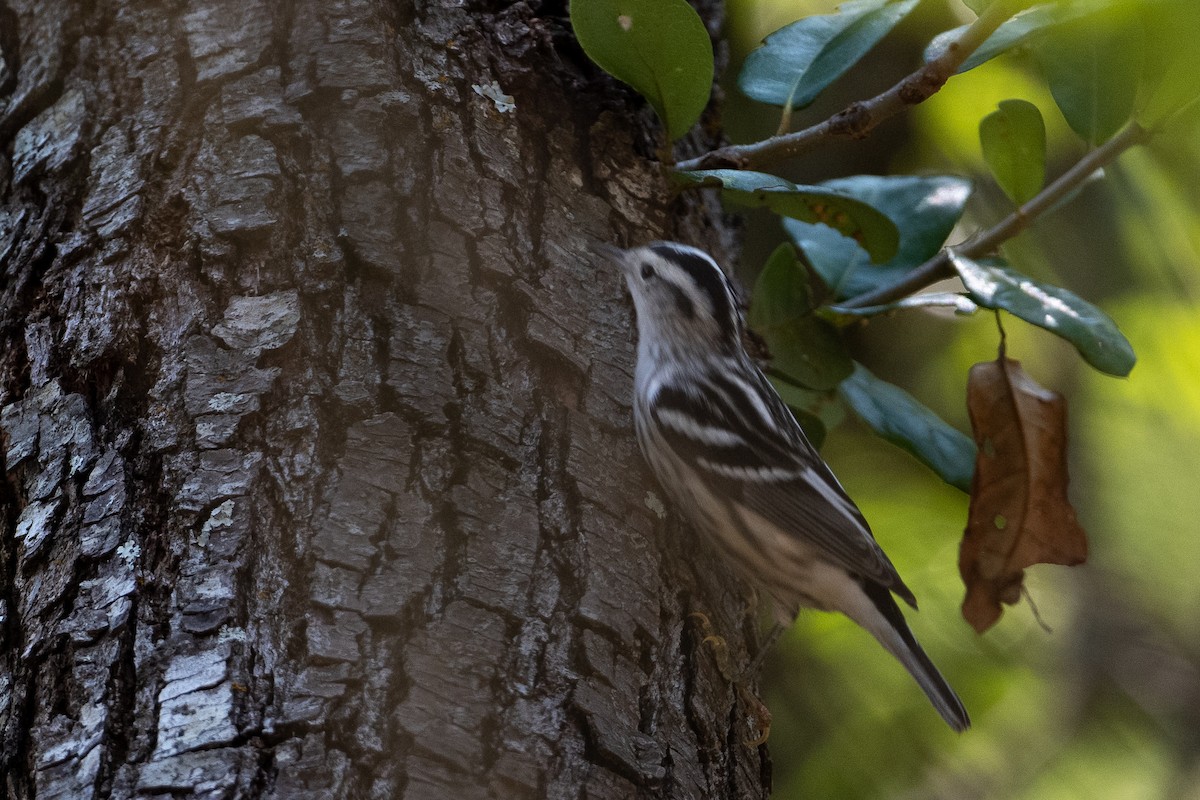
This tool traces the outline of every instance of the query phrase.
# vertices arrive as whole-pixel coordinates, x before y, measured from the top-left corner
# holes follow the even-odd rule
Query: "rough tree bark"
[[[748,746],[746,711],[688,613],[704,610],[740,659],[755,636],[744,589],[660,507],[630,432],[631,312],[615,277],[588,250],[593,241],[637,242],[672,234],[727,252],[729,234],[715,209],[669,198],[653,162],[652,123],[632,96],[591,69],[570,37],[563,4],[346,0],[0,0],[0,408],[4,465],[0,613],[0,791],[9,798],[762,797],[768,771],[765,750]],[[489,97],[493,84],[514,98],[515,110]]]

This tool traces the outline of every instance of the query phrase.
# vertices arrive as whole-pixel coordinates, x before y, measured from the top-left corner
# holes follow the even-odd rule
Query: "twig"
[[[881,122],[927,99],[938,91],[972,53],[1004,22],[1023,6],[1027,4],[1028,0],[998,0],[988,6],[966,30],[939,55],[883,93],[866,101],[856,102],[824,121],[803,130],[744,145],[730,145],[676,164],[678,170],[714,169],[719,168],[750,169],[804,153],[837,138],[864,138]]]
[[[1122,131],[1102,145],[1089,153],[1046,187],[1037,195],[994,226],[973,236],[952,248],[956,254],[970,258],[985,255],[1022,231],[1038,217],[1054,206],[1095,172],[1109,163],[1130,147],[1144,143],[1151,138],[1151,132],[1132,121]],[[882,305],[914,293],[937,281],[954,276],[955,272],[950,262],[948,249],[944,248],[935,257],[915,268],[894,284],[853,298],[841,304],[848,308]]]

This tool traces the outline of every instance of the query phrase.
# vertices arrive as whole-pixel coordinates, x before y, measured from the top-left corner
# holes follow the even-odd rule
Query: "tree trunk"
[[[589,252],[594,241],[632,243],[672,234],[722,252],[730,235],[716,210],[670,198],[653,158],[652,121],[633,96],[586,64],[558,5],[441,2],[204,0],[0,1],[0,267],[3,277],[0,418],[5,463],[0,654],[3,795],[11,798],[250,797],[277,798],[762,797],[769,770],[764,749],[744,744],[756,732],[691,611],[705,612],[740,664],[756,638],[745,589],[667,513],[637,453],[628,416],[633,358],[630,308],[615,273]]]

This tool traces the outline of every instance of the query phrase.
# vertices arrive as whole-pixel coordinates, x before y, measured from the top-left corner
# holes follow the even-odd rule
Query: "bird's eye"
[[[648,263],[642,263],[640,274],[644,281],[654,278],[656,274],[654,268]]]

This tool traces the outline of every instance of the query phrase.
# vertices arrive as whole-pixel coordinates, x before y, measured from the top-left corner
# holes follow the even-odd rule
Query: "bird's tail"
[[[870,581],[864,581],[863,589],[874,608],[866,613],[848,614],[861,626],[873,635],[910,673],[927,696],[934,707],[951,728],[960,733],[970,728],[970,719],[961,701],[916,640],[891,594],[885,587]]]

